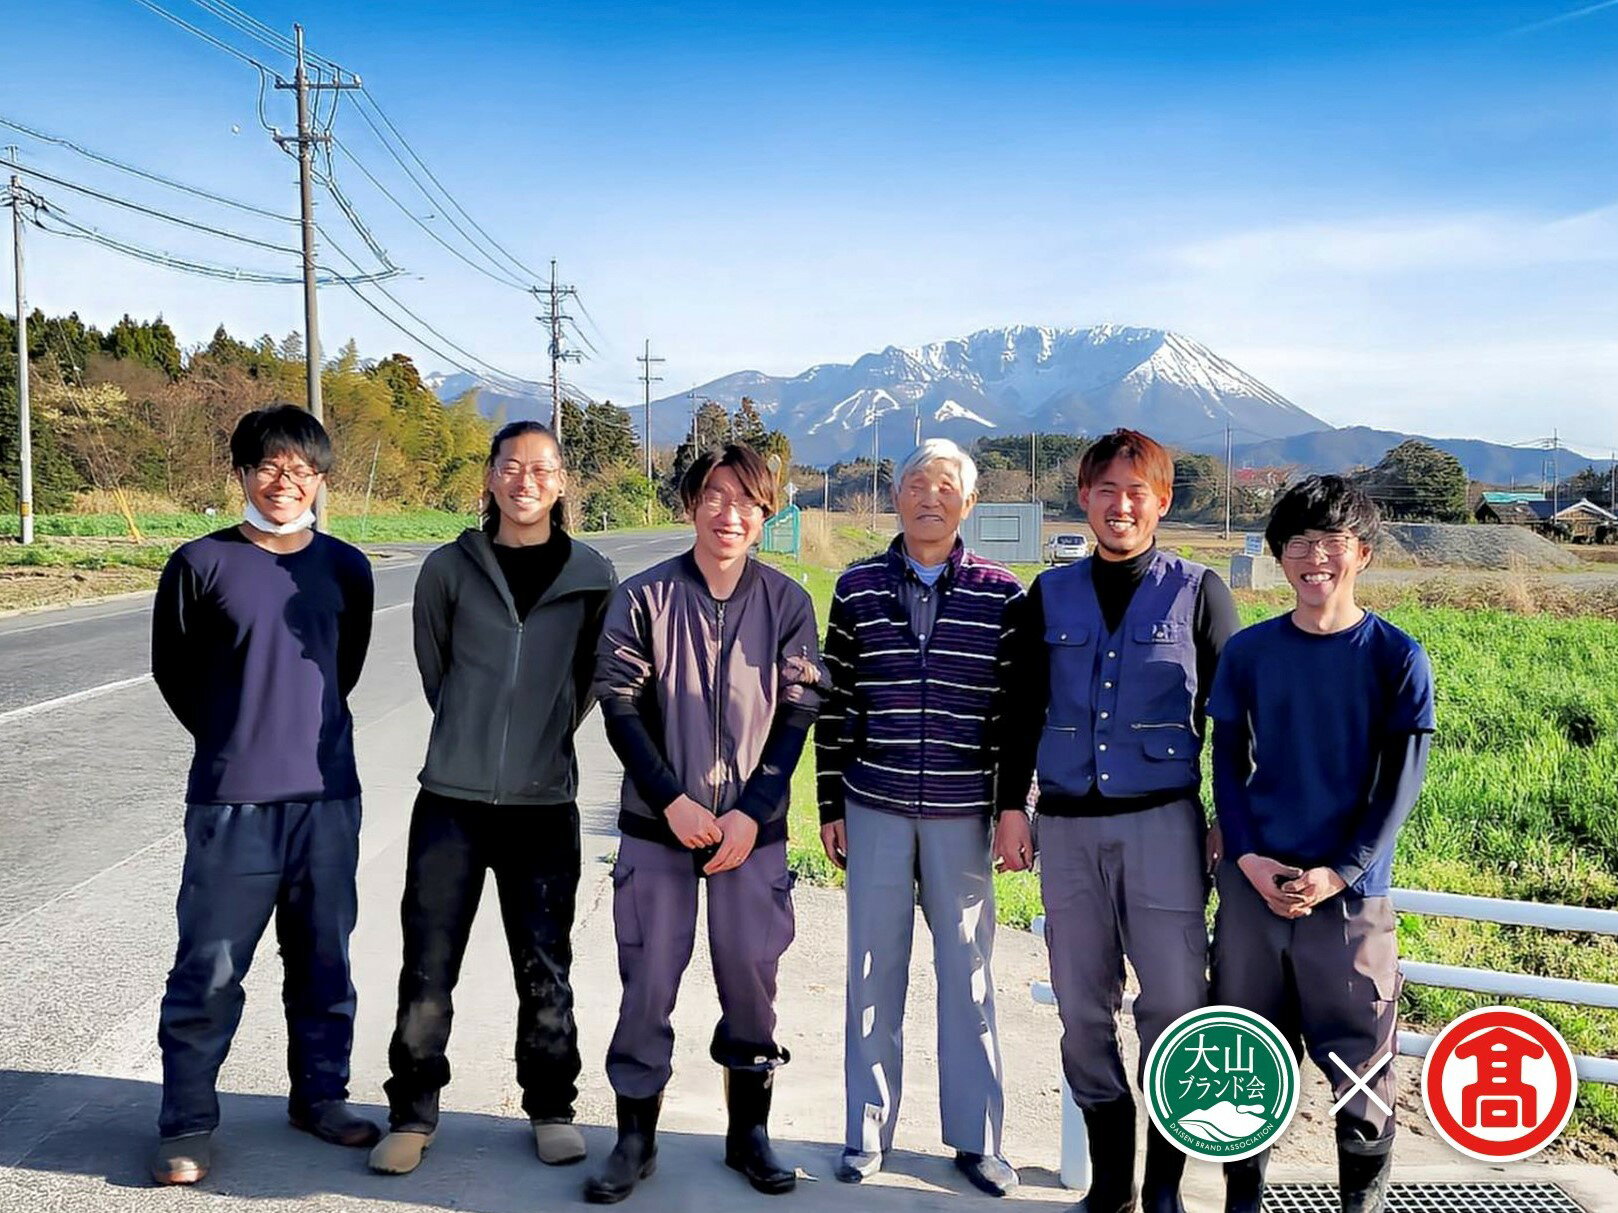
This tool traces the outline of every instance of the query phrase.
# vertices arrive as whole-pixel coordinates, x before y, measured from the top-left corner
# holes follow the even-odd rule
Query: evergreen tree
[[[744,395],[732,419],[731,429],[735,441],[748,444],[761,451],[767,434],[765,426],[752,398]]]

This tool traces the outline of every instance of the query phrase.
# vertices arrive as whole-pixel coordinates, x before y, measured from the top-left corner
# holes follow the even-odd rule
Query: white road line
[[[183,838],[184,830],[183,824],[166,832],[156,839],[114,863],[58,893],[36,906],[0,925],[0,941],[10,938],[16,927],[75,894],[96,881],[153,851],[174,844],[176,840]]]
[[[150,673],[104,684],[0,713],[0,725],[42,714],[61,708],[93,700],[118,691],[153,681]],[[379,615],[407,608],[412,604],[404,602],[377,609],[374,614]]]
[[[0,725],[55,710],[59,708],[95,699],[128,688],[152,681],[152,676],[148,673],[86,689],[62,696],[0,713]]]
[[[141,606],[124,610],[54,620],[22,627],[0,629],[0,641],[16,636],[59,627],[123,618],[150,612],[150,601]]]

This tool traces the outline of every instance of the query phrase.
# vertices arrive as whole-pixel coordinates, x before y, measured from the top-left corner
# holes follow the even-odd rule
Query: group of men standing
[[[623,770],[613,915],[623,993],[606,1069],[617,1103],[617,1144],[583,1192],[591,1202],[618,1202],[655,1171],[657,1122],[672,1069],[672,1011],[694,944],[701,886],[721,1015],[709,1050],[727,1080],[726,1163],[768,1195],[796,1186],[767,1135],[775,1072],[791,1058],[775,1038],[777,966],[795,933],[785,831],[791,775],[814,729],[823,847],[847,883],[846,1133],[836,1178],[854,1184],[880,1171],[891,1148],[903,1090],[903,1023],[916,903],[934,941],[942,1134],[970,1183],[995,1196],[1018,1186],[1002,1148],[1005,1104],[993,995],[994,869],[1040,868],[1064,1072],[1089,1126],[1095,1173],[1084,1213],[1177,1213],[1184,1154],[1150,1129],[1142,1184],[1135,1185],[1136,1111],[1116,1037],[1127,959],[1139,983],[1133,1009],[1143,1057],[1173,1019],[1210,1001],[1207,892],[1218,878],[1211,998],[1263,1013],[1322,1062],[1330,1051],[1360,1073],[1393,1038],[1399,978],[1387,884],[1394,839],[1419,790],[1432,723],[1432,680],[1420,645],[1354,602],[1353,585],[1376,543],[1375,507],[1339,477],[1309,477],[1279,501],[1266,534],[1297,595],[1293,612],[1240,633],[1232,596],[1213,571],[1157,547],[1156,527],[1172,501],[1173,460],[1152,438],[1122,429],[1093,443],[1079,468],[1079,499],[1099,539],[1096,557],[1040,576],[1027,594],[1012,573],[963,547],[959,527],[976,500],[976,466],[953,442],[925,441],[895,472],[893,495],[901,531],[886,551],[850,567],[836,583],[822,659],[811,599],[795,581],[749,555],[776,503],[776,479],[755,451],[738,444],[700,456],[680,484],[693,547],[618,586],[609,563],[561,526],[566,473],[555,437],[533,422],[497,432],[487,461],[484,523],[428,557],[415,592],[416,657],[435,719],[410,832],[387,1135],[346,1104],[355,994],[347,972],[360,809],[348,704],[369,640],[372,582],[362,555],[310,527],[331,444],[308,414],[286,405],[248,415],[231,443],[247,506],[243,524],[182,546],[163,575],[154,624],[154,675],[197,747],[188,793],[179,947],[163,1006],[164,1101],[153,1178],[187,1184],[207,1174],[218,1111],[213,1085],[242,1010],[241,978],[272,915],[286,964],[291,1122],[329,1141],[371,1148],[372,1169],[398,1175],[419,1166],[436,1130],[455,986],[486,871],[494,873],[519,996],[517,1070],[540,1159],[559,1166],[585,1157],[572,1113],[580,1067],[569,972],[579,853],[574,730],[596,700]],[[1387,1068],[1337,1116],[1344,1210],[1381,1210],[1393,1135]],[[1265,1181],[1263,1156],[1227,1167],[1227,1211],[1258,1213]],[[1200,757],[1213,719],[1215,827],[1205,824]]]

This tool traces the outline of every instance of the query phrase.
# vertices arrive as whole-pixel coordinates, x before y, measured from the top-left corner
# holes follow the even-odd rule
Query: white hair
[[[895,493],[911,474],[936,461],[945,460],[955,464],[962,497],[970,497],[975,491],[978,474],[977,466],[971,456],[952,440],[940,438],[931,438],[925,440],[908,455],[896,471],[893,486]]]

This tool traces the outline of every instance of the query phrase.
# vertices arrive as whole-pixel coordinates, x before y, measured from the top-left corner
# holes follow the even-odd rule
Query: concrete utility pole
[[[312,127],[309,95],[312,91],[354,89],[362,87],[359,79],[310,82],[306,73],[303,27],[294,24],[296,56],[294,79],[291,83],[277,79],[276,89],[296,91],[297,135],[272,134],[274,141],[284,149],[289,144],[296,144],[299,166],[307,396],[307,408],[317,421],[324,421],[321,381],[322,350],[318,325],[317,278],[312,163],[313,149],[316,144],[329,143],[330,135],[316,133]],[[322,487],[316,503],[317,524],[324,530],[326,522],[326,493]]]
[[[16,304],[17,378],[20,438],[19,443],[20,472],[19,476],[18,505],[21,543],[28,545],[34,541],[30,403],[28,364],[27,319],[25,296],[22,209],[24,196],[19,175],[13,174],[10,179],[10,203],[13,221],[15,293]],[[17,148],[9,148],[11,159],[16,160]]]
[[[638,356],[636,360],[642,364],[643,400],[643,441],[645,456],[645,474],[649,481],[653,478],[652,441],[650,409],[650,391],[652,382],[661,382],[663,377],[651,375],[651,368],[654,363],[662,363],[667,359],[651,356],[649,339],[645,339],[643,356]]]
[[[561,363],[568,361],[580,361],[583,356],[576,351],[563,350],[561,322],[571,319],[560,310],[562,299],[576,294],[576,287],[558,285],[556,270],[556,261],[553,257],[551,264],[548,316],[541,319],[548,323],[550,342],[552,413],[552,428],[560,447],[562,443],[562,415],[559,370]]]
[[[914,447],[919,449],[922,439],[920,403],[918,399],[915,405],[914,432]]]
[[[1037,486],[1037,430],[1031,431],[1030,440],[1030,501],[1035,502],[1039,501]]]
[[[1229,539],[1231,531],[1231,524],[1233,493],[1233,470],[1232,437],[1231,429],[1228,424],[1225,428],[1225,452],[1227,477],[1225,513],[1224,538]]]

